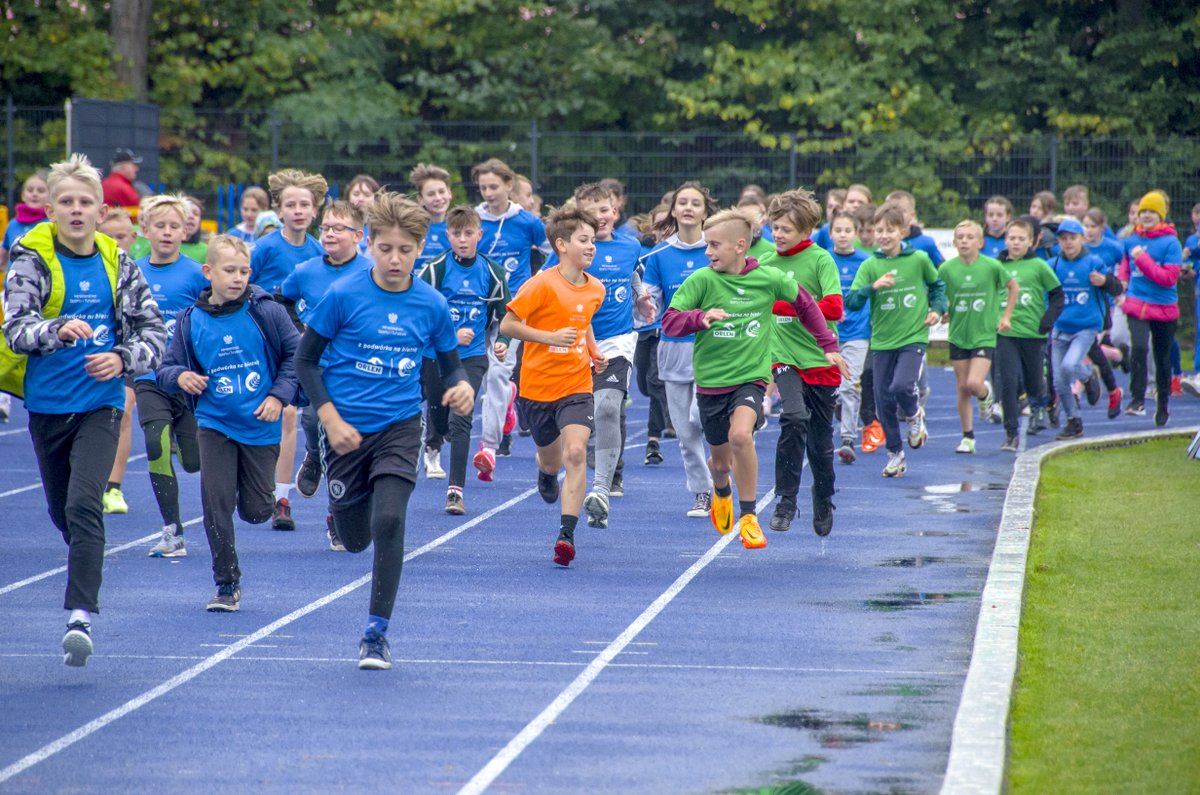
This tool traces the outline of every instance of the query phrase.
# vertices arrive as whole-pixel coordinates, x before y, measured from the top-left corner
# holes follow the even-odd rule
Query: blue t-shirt
[[[447,300],[450,316],[455,330],[467,328],[475,333],[469,345],[458,345],[459,358],[486,356],[486,333],[488,310],[486,299],[490,291],[492,283],[489,270],[484,260],[477,256],[471,265],[463,266],[451,252],[445,259],[446,266],[443,280],[436,289]],[[436,355],[432,348],[426,350],[424,357],[434,359]]]
[[[1006,250],[1006,244],[1004,236],[994,237],[985,233],[984,238],[984,244],[981,253],[985,256],[995,259],[999,257],[1000,253]]]
[[[1200,247],[1200,233],[1195,233],[1186,238],[1183,246],[1188,252],[1185,261],[1194,269],[1200,253],[1197,248]]]
[[[449,249],[449,243],[447,225],[444,221],[431,223],[425,238],[424,246],[414,265],[413,273],[420,275],[430,261]]]
[[[297,314],[302,322],[306,324],[313,310],[324,297],[332,284],[347,275],[362,270],[369,270],[372,266],[370,261],[356,253],[355,257],[340,266],[333,266],[321,255],[300,263],[282,282],[279,292],[283,297],[295,302]]]
[[[649,287],[658,287],[662,292],[660,315],[670,305],[674,295],[686,278],[696,271],[707,266],[709,260],[705,250],[706,246],[703,237],[695,247],[681,247],[676,236],[672,236],[643,257],[641,261],[643,268],[643,282]],[[663,339],[682,342],[694,342],[694,335],[676,338],[664,335]]]
[[[530,261],[532,249],[545,247],[547,241],[544,224],[540,219],[522,208],[512,213],[514,205],[510,205],[510,211],[498,219],[486,210],[486,205],[481,205],[476,209],[481,213],[483,236],[478,248],[479,252],[503,266],[507,274],[510,294],[515,296],[531,275]]]
[[[246,304],[230,315],[214,316],[200,309],[191,312],[190,335],[197,362],[209,378],[207,389],[197,398],[195,414],[199,426],[217,431],[242,444],[261,446],[281,443],[281,420],[265,422],[255,418],[254,412],[271,391],[273,381],[269,368],[265,341]]]
[[[834,246],[830,234],[830,224],[826,223],[813,233],[810,238],[814,244],[824,249],[828,252],[832,254]],[[764,226],[764,237],[766,237],[765,230]]]
[[[23,223],[15,219],[10,220],[6,228],[3,240],[3,249],[10,251],[19,238],[39,223],[45,223],[46,219],[29,224]]]
[[[251,283],[258,286],[272,296],[278,292],[283,281],[293,270],[296,265],[307,260],[321,256],[324,252],[318,240],[306,232],[305,242],[299,246],[294,246],[283,237],[282,229],[278,229],[259,240],[251,256]]]
[[[1103,297],[1101,289],[1091,284],[1089,274],[1093,272],[1107,273],[1105,264],[1099,257],[1085,252],[1077,260],[1066,260],[1061,255],[1051,259],[1048,263],[1060,281],[1064,296],[1064,308],[1054,324],[1056,330],[1071,334],[1087,330],[1099,331],[1103,329],[1108,304]]]
[[[431,286],[416,278],[409,289],[395,294],[376,285],[371,271],[359,271],[335,282],[310,316],[309,328],[330,341],[329,363],[323,370],[324,383],[341,417],[361,433],[372,433],[419,414],[421,405],[420,363],[426,351],[445,352],[457,349],[457,338],[446,299]]]
[[[870,340],[870,307],[869,302],[857,310],[846,310],[842,321],[837,324],[837,333],[839,341]],[[853,253],[846,255],[830,252],[838,269],[843,297],[848,295],[851,286],[861,264],[871,257],[865,252],[855,249]]]
[[[28,356],[24,384],[26,409],[31,412],[54,414],[67,414],[92,411],[106,406],[119,409],[124,408],[124,379],[119,377],[101,383],[87,374],[85,356],[113,351],[117,324],[111,284],[101,256],[98,252],[89,257],[79,258],[68,256],[60,252],[58,256],[64,273],[65,293],[60,317],[84,320],[92,327],[92,339],[78,340],[48,355]]]
[[[1099,258],[1105,264],[1105,274],[1115,274],[1118,266],[1124,255],[1123,247],[1118,240],[1105,237],[1097,244],[1085,243],[1085,250]]]
[[[634,315],[633,274],[638,270],[643,248],[638,241],[627,236],[614,234],[612,239],[605,241],[596,241],[596,255],[586,273],[601,282],[606,291],[604,301],[591,320],[593,333],[598,342],[630,333],[634,327]],[[556,253],[549,259],[544,267],[554,267],[559,261]],[[638,329],[645,330],[646,325]]]
[[[152,294],[162,313],[168,334],[167,341],[168,346],[173,335],[179,312],[194,304],[201,291],[208,286],[208,281],[204,276],[200,264],[181,254],[174,262],[163,265],[151,264],[149,255],[136,261],[150,287]],[[141,381],[155,381],[155,374],[149,373],[135,379]]]
[[[256,241],[255,234],[253,230],[248,231],[243,229],[239,224],[227,230],[226,234],[246,242],[252,249]]]
[[[902,242],[907,244],[913,248],[924,252],[928,255],[935,267],[939,267],[944,261],[944,257],[933,238],[919,231],[919,229],[914,227],[914,233],[910,233]]]

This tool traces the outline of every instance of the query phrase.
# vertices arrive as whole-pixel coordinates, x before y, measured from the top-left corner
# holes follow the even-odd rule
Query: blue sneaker
[[[360,658],[358,664],[358,669],[369,670],[387,670],[392,667],[392,663],[389,645],[385,636],[379,635],[372,638],[363,638],[360,644]]]

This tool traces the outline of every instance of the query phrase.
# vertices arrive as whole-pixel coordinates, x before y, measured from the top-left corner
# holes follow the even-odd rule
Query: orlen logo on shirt
[[[366,362],[355,362],[355,368],[360,371],[372,375],[382,375],[384,371],[383,361],[377,357],[372,357]]]
[[[722,327],[713,330],[713,334],[714,338],[736,338],[736,330],[732,323],[725,323]]]
[[[234,385],[232,380],[226,376],[218,377],[216,388],[217,394],[224,395],[231,395],[234,391]]]

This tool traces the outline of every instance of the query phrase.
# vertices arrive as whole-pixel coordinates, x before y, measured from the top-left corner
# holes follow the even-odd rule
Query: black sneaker
[[[614,474],[609,491],[609,497],[623,497],[625,494],[623,486],[623,476],[618,474]]]
[[[1093,366],[1091,374],[1085,382],[1085,391],[1086,399],[1089,405],[1093,406],[1097,404],[1101,396],[1101,381],[1098,367]]]
[[[547,474],[538,469],[538,493],[546,503],[551,504],[555,503],[559,496],[560,490],[557,476],[553,474]]]
[[[1143,401],[1132,401],[1124,411],[1125,416],[1146,416],[1146,411],[1145,406]]]
[[[306,455],[295,476],[295,483],[297,491],[304,497],[311,497],[315,495],[319,487],[323,471],[322,463],[319,459],[307,454]]]
[[[219,584],[216,594],[209,602],[206,608],[208,612],[237,612],[240,608],[240,588],[237,583]]]
[[[781,501],[776,505],[774,513],[769,522],[769,529],[780,532],[788,531],[792,520],[794,519],[796,512],[795,506]]]
[[[662,464],[664,460],[661,450],[659,441],[655,438],[647,442],[645,450],[644,465],[650,466],[654,466]]]
[[[676,430],[672,427],[668,427],[663,431],[662,438],[667,439],[673,439],[677,438]]]
[[[828,536],[832,529],[833,525],[833,511],[835,507],[830,498],[814,498],[812,520],[814,530],[818,536],[823,537]]]
[[[553,551],[553,559],[556,564],[560,566],[567,567],[575,557],[575,549],[573,541],[573,534],[563,529],[555,544]]]
[[[290,508],[290,504],[287,498],[282,498],[276,501],[272,516],[272,529],[276,530],[295,531],[295,524],[292,518]]]
[[[1154,422],[1157,427],[1162,427],[1166,425],[1168,421],[1169,415],[1167,403],[1160,400],[1157,404],[1156,411],[1154,417]]]
[[[1049,406],[1046,413],[1046,417],[1049,425],[1049,427],[1058,428],[1060,425],[1061,418],[1060,407],[1060,401],[1057,400]]]
[[[62,641],[62,646],[64,653],[64,664],[73,667],[84,667],[94,648],[90,634],[90,624],[82,621],[76,621],[68,624],[67,629]]]
[[[1070,417],[1067,421],[1062,431],[1057,434],[1056,439],[1061,440],[1065,440],[1079,438],[1084,435],[1082,421],[1080,417]]]
[[[1048,427],[1046,409],[1038,407],[1032,408],[1026,431],[1027,435],[1036,435]]]
[[[496,450],[496,457],[511,457],[512,453],[512,434],[504,434]]]
[[[392,666],[392,662],[389,645],[386,637],[380,635],[373,638],[363,638],[360,643],[360,658],[357,667],[362,670],[389,670]]]
[[[341,552],[345,552],[346,549],[335,527],[332,514],[328,513],[326,520],[327,537],[329,544],[330,551]]]
[[[1005,440],[1002,444],[999,449],[1006,452],[1019,452],[1019,435],[1007,435]]]

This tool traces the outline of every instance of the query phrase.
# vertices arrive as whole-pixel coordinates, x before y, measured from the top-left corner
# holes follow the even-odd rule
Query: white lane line
[[[495,779],[567,709],[613,661],[725,547],[738,537],[738,533],[732,532],[718,539],[704,556],[686,570],[614,640],[592,660],[582,672],[538,715],[459,790],[459,795],[479,795],[493,783]],[[773,488],[756,504],[756,512],[761,512],[775,496]]]
[[[369,583],[371,576],[370,572],[334,591],[274,621],[153,688],[0,770],[0,784],[89,736],[110,724],[171,692],[255,643],[270,636],[278,630]],[[489,518],[528,498],[537,492],[536,488],[531,488],[436,538],[404,556],[405,563],[432,550]]]
[[[42,481],[40,480],[35,483],[2,492],[0,492],[0,498],[16,495],[40,488],[42,487]],[[146,454],[143,453],[129,458],[131,462],[145,458]]]
[[[0,596],[37,582],[67,571],[67,566],[63,565],[5,586],[0,587]],[[163,535],[161,530],[118,546],[106,548],[103,556],[107,557],[134,547],[140,546]],[[202,521],[202,517],[197,517],[184,522],[182,526],[187,527],[197,524]]]

